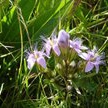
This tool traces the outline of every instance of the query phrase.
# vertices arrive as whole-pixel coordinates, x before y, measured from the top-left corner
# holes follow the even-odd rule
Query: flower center
[[[53,46],[54,44],[55,43],[51,40],[48,41],[50,41],[50,45]]]
[[[90,60],[91,62],[92,60],[92,62],[96,60],[96,58],[95,57],[91,57]]]
[[[37,53],[34,54],[35,59],[39,58],[39,54]]]

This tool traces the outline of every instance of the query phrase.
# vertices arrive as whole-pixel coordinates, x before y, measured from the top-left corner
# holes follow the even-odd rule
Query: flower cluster
[[[66,49],[71,50],[77,53],[77,55],[81,58],[86,62],[85,71],[86,72],[87,72],[91,71],[94,67],[96,68],[96,72],[100,71],[99,70],[99,65],[104,64],[103,58],[104,60],[104,55],[102,54],[98,54],[98,52],[96,48],[96,46],[93,50],[89,50],[89,48],[88,48],[82,44],[84,42],[80,39],[82,38],[75,38],[72,40],[70,39],[70,35],[64,30],[60,30],[58,34],[58,37],[57,37],[54,35],[46,39],[46,38],[43,39],[44,43],[43,41],[43,49],[45,50],[39,51],[36,49],[35,49],[31,52],[29,52],[27,58],[28,68],[30,69],[35,65],[33,64],[37,64],[43,67],[44,68],[48,67],[46,66],[46,62],[45,57],[50,58],[50,55],[52,51],[57,57],[58,55],[60,59],[60,57],[62,52]]]

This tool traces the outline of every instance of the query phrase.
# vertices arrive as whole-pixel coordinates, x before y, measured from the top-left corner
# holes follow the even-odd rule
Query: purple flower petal
[[[85,46],[81,46],[82,51],[83,50],[87,50],[88,48]]]
[[[78,44],[80,47],[82,43],[82,40],[79,38],[77,38],[73,40],[73,42]]]
[[[44,46],[46,53],[46,54],[49,58],[49,56],[52,48],[56,54],[59,55],[59,52],[57,48],[54,48],[57,43],[57,39],[55,35],[51,35],[53,36],[45,40],[44,38],[45,42]]]
[[[69,43],[69,39],[70,37],[68,33],[63,30],[60,30],[60,31],[58,35],[58,43],[60,47],[68,47]]]
[[[59,56],[60,56],[60,52],[61,53],[59,48],[57,44],[56,43],[53,47],[54,52]]]
[[[94,66],[91,62],[87,62],[85,69],[85,72],[87,72],[91,71],[94,67]]]
[[[105,57],[104,53],[103,53],[99,55],[97,50],[95,46],[94,49],[90,51],[90,50],[86,53],[79,53],[78,55],[82,58],[87,61],[86,67],[85,70],[87,72],[93,69],[94,65],[96,69],[96,72],[100,71],[99,70],[99,65],[104,64],[105,64],[104,60],[102,59]]]
[[[35,59],[33,54],[30,54],[27,60],[29,70],[30,69],[34,66],[36,60]]]
[[[76,48],[73,49],[78,53],[81,53],[82,51],[80,49]]]
[[[28,62],[28,69],[30,69],[34,66],[35,62],[36,61],[30,60]]]
[[[100,61],[100,60],[105,58],[105,54],[103,52],[101,55],[97,55],[96,60],[96,61]]]
[[[90,57],[89,56],[87,53],[80,53],[78,55],[83,59],[85,60],[89,60]]]
[[[79,38],[75,38],[77,39],[69,40],[70,48],[73,48],[77,53],[81,53],[82,51],[80,50],[87,50],[88,48],[84,46],[82,46],[82,40]]]
[[[49,56],[50,54],[51,48],[52,47],[48,44],[45,45],[46,54]]]
[[[37,63],[39,64],[44,68],[46,68],[46,62],[44,58],[45,57],[40,57],[38,58],[37,59]]]

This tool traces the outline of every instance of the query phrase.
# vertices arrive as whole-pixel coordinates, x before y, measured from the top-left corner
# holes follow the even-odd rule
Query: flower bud
[[[58,43],[60,47],[68,47],[69,45],[69,39],[70,37],[68,33],[63,30],[60,30],[59,34],[58,35]]]

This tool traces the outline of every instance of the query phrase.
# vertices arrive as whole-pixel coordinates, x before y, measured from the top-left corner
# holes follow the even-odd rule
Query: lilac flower
[[[63,30],[60,30],[58,36],[58,43],[60,47],[68,47],[69,45],[69,39],[70,37],[68,33]]]
[[[34,66],[35,62],[36,63],[40,65],[44,68],[46,68],[46,62],[44,58],[45,55],[46,57],[46,55],[43,51],[39,51],[35,50],[33,52],[29,53],[28,54],[27,61],[29,70],[30,69]]]
[[[97,49],[92,49],[94,50],[88,51],[88,53],[80,53],[79,56],[85,60],[87,61],[86,67],[85,68],[85,72],[88,72],[91,71],[95,66],[96,70],[96,74],[99,70],[99,65],[104,64],[103,58],[104,60],[104,54],[103,53],[99,55],[97,52]]]
[[[52,48],[53,50],[57,56],[60,56],[60,52],[61,53],[57,42],[57,38],[54,36],[52,36],[50,40],[50,38],[46,39],[43,40],[45,41],[44,45],[46,53],[49,57],[51,50]]]
[[[82,40],[79,38],[75,38],[77,39],[70,40],[70,48],[73,48],[77,53],[81,53],[82,51],[80,50],[87,50],[88,48],[82,45]]]

